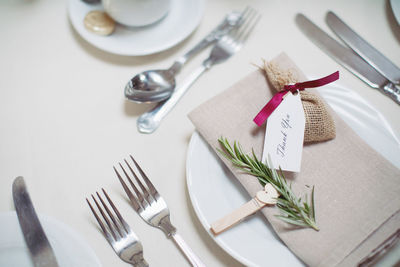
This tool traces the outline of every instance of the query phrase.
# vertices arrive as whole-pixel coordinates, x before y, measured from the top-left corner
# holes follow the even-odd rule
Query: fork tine
[[[256,25],[259,21],[261,19],[261,15],[259,14],[255,14],[255,16],[250,20],[248,25],[246,29],[243,31],[242,36],[240,36],[239,35],[238,40],[240,43],[244,43],[248,38],[251,32],[252,32]]]
[[[158,192],[147,176],[135,160],[130,154],[130,157],[134,163],[136,167],[140,173],[143,179],[147,185],[149,189],[150,193],[155,199],[159,197],[159,193]]]
[[[238,40],[237,42],[238,36],[240,36],[244,28],[246,28],[248,24],[249,18],[251,18],[254,12],[255,12],[253,8],[249,7],[246,7],[241,16],[241,22],[239,26],[234,29],[222,38],[221,41],[223,41],[227,44],[234,46],[238,46]]]
[[[251,8],[248,6],[247,5],[243,11],[242,10],[241,17],[241,23],[243,23],[243,19],[245,15],[246,16],[248,12],[249,12]]]
[[[138,211],[142,208],[139,204],[137,199],[136,198],[132,193],[114,166],[113,167],[113,168],[120,182],[124,189],[124,190],[128,196],[131,202],[131,203],[136,211]]]
[[[93,214],[102,230],[108,242],[112,243],[112,238],[110,234],[107,230],[105,226],[101,220],[91,204],[90,203],[87,197],[86,200]]]
[[[236,28],[236,31],[243,26],[246,22],[248,18],[254,11],[254,9],[248,6],[247,6],[243,12],[242,13],[241,17],[241,21],[240,25]]]
[[[113,223],[115,227],[114,228],[118,233],[120,237],[122,237],[124,236],[122,231],[121,230],[120,224],[118,223],[115,217],[107,206],[98,192],[96,192],[96,193],[106,212],[109,216],[109,217]]]
[[[253,26],[252,23],[257,16],[257,12],[253,9],[251,9],[246,17],[244,22],[239,27],[237,31],[232,34],[232,36],[236,41],[240,41],[244,42],[243,37],[250,27],[251,26]]]
[[[137,188],[135,184],[134,184],[132,180],[127,173],[125,169],[122,165],[123,164],[119,163],[120,167],[123,171],[131,186],[135,192],[135,193],[137,196],[139,203],[144,210],[147,207],[149,203],[144,198],[142,194]]]
[[[129,226],[126,222],[121,215],[119,211],[114,204],[104,189],[102,188],[103,193],[107,199],[112,208],[117,216],[119,220],[124,228],[127,234],[130,230],[130,228]]]
[[[124,161],[126,165],[127,165],[133,175],[135,179],[139,185],[146,199],[150,204],[152,201],[149,197],[149,193],[134,171],[129,164],[125,158]]]
[[[110,230],[112,237],[113,235],[114,240],[116,240],[117,239],[114,229],[113,230],[112,225],[107,217],[99,204],[96,200],[94,196],[93,197],[93,193],[91,196],[95,203],[103,218],[108,226],[109,231]]]

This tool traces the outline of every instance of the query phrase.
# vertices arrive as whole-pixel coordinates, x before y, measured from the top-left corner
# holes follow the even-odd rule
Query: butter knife
[[[373,67],[380,73],[393,83],[399,86],[400,82],[400,69],[392,62],[355,32],[347,25],[333,12],[329,11],[326,16],[326,21],[328,25],[337,36],[355,52],[369,64]]]
[[[310,39],[319,47],[335,60],[371,87],[377,89],[388,96],[398,104],[400,104],[400,89],[393,83],[377,71],[370,65],[350,49],[344,46],[327,34],[302,14],[297,14],[296,19],[297,24],[306,36]]]
[[[20,176],[15,179],[12,186],[13,197],[17,215],[24,238],[30,252],[35,267],[57,267],[58,265],[54,253],[42,227],[35,211],[26,187],[23,177]]]

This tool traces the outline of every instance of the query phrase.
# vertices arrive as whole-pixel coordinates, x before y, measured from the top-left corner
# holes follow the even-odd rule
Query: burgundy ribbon
[[[303,90],[307,88],[313,88],[322,86],[330,83],[335,81],[339,79],[339,70],[327,76],[316,80],[309,81],[293,84],[295,85],[285,85],[282,91],[280,91],[274,95],[270,101],[266,104],[253,120],[260,127],[268,118],[271,114],[279,105],[283,101],[283,97],[289,92],[295,93],[298,90]]]

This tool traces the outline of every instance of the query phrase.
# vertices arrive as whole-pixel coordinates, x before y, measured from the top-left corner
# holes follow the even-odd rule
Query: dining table
[[[131,155],[136,159],[167,203],[171,214],[171,220],[192,249],[207,266],[244,266],[242,262],[218,245],[201,223],[193,207],[187,185],[186,163],[189,141],[196,128],[186,115],[197,106],[220,93],[257,69],[264,59],[269,60],[284,51],[308,77],[321,77],[336,71],[340,71],[340,78],[336,83],[358,94],[383,115],[395,134],[400,138],[400,106],[382,93],[368,86],[313,44],[301,31],[294,21],[297,13],[304,14],[332,36],[334,36],[325,22],[325,13],[332,11],[339,15],[359,34],[400,67],[400,25],[393,13],[390,0],[357,0],[349,1],[307,0],[303,1],[289,0],[225,0],[205,1],[202,19],[194,31],[181,42],[166,50],[147,55],[137,56],[120,55],[101,50],[82,38],[72,25],[68,13],[68,1],[34,0],[1,0],[0,8],[0,212],[14,211],[11,189],[13,180],[18,176],[24,177],[37,212],[51,217],[65,224],[77,232],[93,250],[103,266],[127,266],[114,252],[103,236],[85,200],[97,191],[106,189],[125,219],[142,242],[145,260],[152,266],[189,266],[188,262],[173,243],[161,232],[149,226],[134,212],[112,168]],[[138,103],[126,100],[123,89],[130,78],[144,70],[170,67],[173,61],[191,48],[221,21],[226,14],[233,10],[242,10],[248,5],[258,11],[261,18],[241,50],[230,59],[214,67],[197,80],[156,131],[150,134],[139,133],[136,123],[137,118],[156,104]],[[177,77],[178,84],[206,59],[210,50],[205,50],[187,63]],[[268,266],[268,251],[265,251],[265,266]]]

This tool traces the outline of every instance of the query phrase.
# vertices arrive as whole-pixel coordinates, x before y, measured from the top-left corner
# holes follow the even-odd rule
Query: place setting
[[[398,138],[382,115],[358,95],[343,87],[331,83],[339,79],[339,71],[318,79],[308,79],[285,53],[269,61],[264,61],[259,70],[249,75],[227,90],[193,110],[189,116],[196,128],[190,143],[187,160],[187,181],[189,193],[195,210],[205,228],[216,242],[245,265],[263,265],[265,259],[263,251],[267,249],[274,252],[268,257],[269,262],[279,263],[283,266],[321,266],[352,265],[367,266],[375,261],[395,243],[399,236],[397,212],[399,208],[398,170],[400,163],[396,158],[400,144]],[[332,12],[327,12],[326,21],[333,30],[350,48],[345,47],[327,35],[302,14],[296,16],[297,25],[309,38],[341,64],[370,86],[379,90],[399,104],[399,68],[359,36]],[[246,220],[248,216],[260,210],[269,223],[259,217]],[[254,198],[249,201],[241,186]],[[371,194],[375,196],[369,201],[365,197]],[[378,216],[384,206],[386,211]],[[263,99],[270,99],[266,106]],[[301,192],[297,197],[293,190]],[[247,249],[249,242],[255,245]],[[346,213],[348,209],[358,211]],[[221,216],[221,209],[227,214]],[[382,227],[387,234],[382,235]],[[336,244],[346,244],[343,248]]]
[[[398,182],[400,162],[397,158],[400,142],[383,116],[360,96],[336,82],[341,79],[339,71],[314,79],[307,78],[286,54],[282,53],[272,60],[264,60],[258,69],[228,89],[195,108],[188,116],[196,128],[189,145],[186,167],[188,191],[196,214],[207,232],[223,249],[245,265],[262,266],[265,260],[263,252],[267,248],[271,253],[268,258],[269,263],[285,266],[313,266],[362,265],[375,262],[393,246],[398,238],[397,213],[399,206]],[[175,61],[169,69],[150,70],[136,75],[127,84],[124,92],[127,99],[136,103],[159,102],[153,109],[137,118],[138,132],[150,134],[157,130],[164,118],[196,80],[216,63],[222,63],[241,49],[259,19],[257,12],[248,7],[241,14],[237,22],[216,40],[208,58],[203,61],[202,65],[180,84],[176,84],[175,77],[187,60],[186,55]],[[370,86],[377,89],[399,104],[399,69],[358,35],[333,12],[327,12],[326,22],[349,48],[342,45],[321,30],[301,13],[294,19],[302,32],[341,64]],[[130,157],[147,185],[142,183],[127,161],[124,161],[134,178],[134,183],[123,166],[119,165],[130,184],[131,190],[118,170],[114,169],[135,210],[148,224],[161,228],[169,237],[174,239],[169,229],[175,229],[170,223],[166,204],[135,160]],[[119,240],[109,236],[125,222],[103,188],[103,193],[121,221],[117,223],[99,193],[88,202],[108,241],[121,258],[126,261],[112,243]],[[187,245],[182,246],[175,240],[192,266],[205,266]],[[132,262],[136,266],[148,266],[139,239],[135,237],[137,261]],[[102,220],[90,202],[94,202],[102,215]],[[157,209],[161,217],[150,218]],[[103,207],[115,225],[109,223]],[[257,212],[256,218],[247,218]],[[165,227],[162,220],[168,217]],[[358,211],[347,213],[356,207]],[[368,198],[370,194],[380,197]],[[336,246],[345,242],[346,246]]]
[[[274,215],[266,211],[254,217],[246,219],[248,215],[254,214],[254,208],[240,210],[248,200],[248,194],[256,197],[262,188],[258,183],[251,179],[246,171],[255,172],[252,161],[246,164],[242,162],[245,157],[253,158],[261,152],[263,132],[259,131],[252,126],[253,121],[244,121],[243,115],[238,114],[244,110],[226,110],[227,107],[234,107],[244,101],[250,106],[256,99],[248,99],[242,84],[252,84],[252,86],[265,86],[265,78],[256,72],[248,77],[246,82],[238,84],[192,112],[189,116],[196,125],[197,130],[192,136],[189,146],[186,166],[188,190],[195,210],[203,226],[217,243],[243,264],[262,266],[265,259],[262,253],[266,248],[271,251],[268,261],[288,266],[303,266],[303,262],[291,252],[289,248],[282,244],[280,237],[276,236],[277,229],[282,230],[282,235],[287,234],[285,227],[278,224],[285,224],[274,218],[282,213],[277,210]],[[389,162],[393,163],[392,172],[396,170],[400,165],[395,156],[398,152],[399,140],[387,122],[380,113],[358,95],[346,88],[336,85],[327,85],[317,91],[354,132],[375,149]],[[293,180],[293,173],[284,172],[292,184],[308,198],[308,205],[322,209],[317,200],[317,196],[313,197],[318,187],[328,186],[328,192],[338,190],[338,179],[331,179],[335,186],[319,185],[310,182],[311,177],[316,176],[326,177],[330,173],[314,174],[315,166],[307,172],[302,165],[300,171]],[[216,123],[209,120],[211,114],[213,119],[218,120],[220,124],[231,124],[223,126],[230,130],[229,135],[233,139],[230,144],[227,139],[221,139],[221,134],[210,125]],[[321,145],[312,144],[304,147],[302,164],[305,156],[318,157],[312,149],[315,145],[320,152]],[[223,102],[227,97],[227,93],[236,102],[217,107],[213,101]],[[290,59],[284,54],[277,57],[273,62],[281,62],[285,65],[293,63],[287,63]],[[302,188],[296,184],[298,178],[307,179]],[[310,237],[304,236],[299,243],[299,249]],[[316,222],[323,220],[315,209]],[[249,124],[249,131],[245,136],[242,129]],[[332,151],[327,154],[326,162],[333,157]],[[249,148],[245,149],[250,154],[244,155],[245,143]],[[256,204],[256,210],[266,206]],[[251,242],[256,245],[249,248],[247,244]],[[326,237],[317,243],[325,243]],[[235,136],[239,136],[236,143],[234,148]],[[312,163],[307,163],[308,168],[313,167]],[[321,225],[316,226],[321,230],[315,232],[322,232]],[[253,146],[257,139],[259,146]],[[332,197],[334,201],[338,203],[337,197]],[[330,228],[338,232],[337,228],[331,226]],[[271,222],[275,222],[278,226],[274,227]],[[239,167],[241,171],[237,171],[234,166]],[[368,161],[359,160],[368,165]],[[269,223],[262,216],[267,216]],[[232,119],[227,118],[229,112]],[[237,125],[232,129],[233,122]],[[326,195],[325,191],[319,197]],[[221,215],[221,209],[226,213]],[[225,159],[227,153],[229,161]],[[322,183],[329,183],[323,179]],[[309,230],[310,236],[314,234]],[[316,263],[306,263],[312,265]]]
[[[104,127],[118,133],[114,136],[98,127],[88,139],[76,137],[86,129],[82,125],[63,137],[74,141],[69,143],[57,135],[57,151],[74,159],[67,164],[76,176],[67,173],[71,180],[62,184],[66,191],[76,190],[73,199],[80,206],[73,210],[56,206],[71,199],[52,199],[47,181],[34,180],[35,170],[12,179],[12,187],[6,190],[15,210],[0,213],[0,266],[103,266],[101,259],[113,257],[118,266],[157,266],[157,261],[165,266],[220,266],[222,262],[233,262],[246,266],[398,266],[400,260],[400,137],[382,111],[383,104],[400,106],[400,69],[388,52],[377,48],[354,27],[348,13],[325,9],[322,22],[315,14],[299,10],[285,21],[295,32],[293,45],[317,50],[327,57],[320,62],[329,62],[331,68],[324,68],[291,53],[275,49],[266,56],[258,50],[258,62],[247,62],[253,70],[237,78],[232,75],[230,85],[209,95],[204,102],[194,98],[184,119],[192,126],[189,130],[182,125],[182,131],[168,132],[167,116],[174,122],[183,119],[170,112],[186,99],[187,92],[197,84],[218,87],[221,76],[211,76],[217,65],[227,66],[238,53],[247,60],[246,46],[259,40],[267,31],[265,18],[269,14],[258,8],[244,5],[241,9],[232,9],[219,16],[218,23],[212,24],[204,36],[165,65],[158,64],[150,68],[136,69],[120,88],[119,97],[130,105],[155,104],[152,108],[134,118],[122,113],[112,113],[102,97],[96,104],[107,110],[97,116],[89,110],[79,111],[79,116],[100,119]],[[68,0],[68,19],[80,36],[92,45],[108,53],[125,56],[145,56],[167,50],[186,39],[204,19],[206,9],[205,0],[132,0]],[[40,203],[52,202],[54,209],[67,213],[83,229],[74,229],[58,219],[42,213]],[[348,84],[357,84],[376,98],[376,104]],[[43,188],[41,193],[27,190],[36,182]],[[57,123],[61,117],[47,128],[65,129]],[[61,156],[61,163],[51,170],[65,171]],[[185,134],[185,138],[177,148],[174,141]],[[194,67],[186,63],[197,57],[199,61]],[[212,262],[216,257],[227,258],[234,258],[219,262]],[[395,1],[389,1],[395,15],[397,8]],[[236,63],[222,70],[228,72],[237,67]],[[26,143],[30,146],[38,141],[32,137]],[[100,71],[97,79],[108,79]],[[172,150],[186,151],[184,157]],[[91,128],[90,119],[83,121]],[[129,121],[130,129],[122,126]],[[116,105],[116,99],[106,99]],[[158,230],[162,235],[151,235]]]

